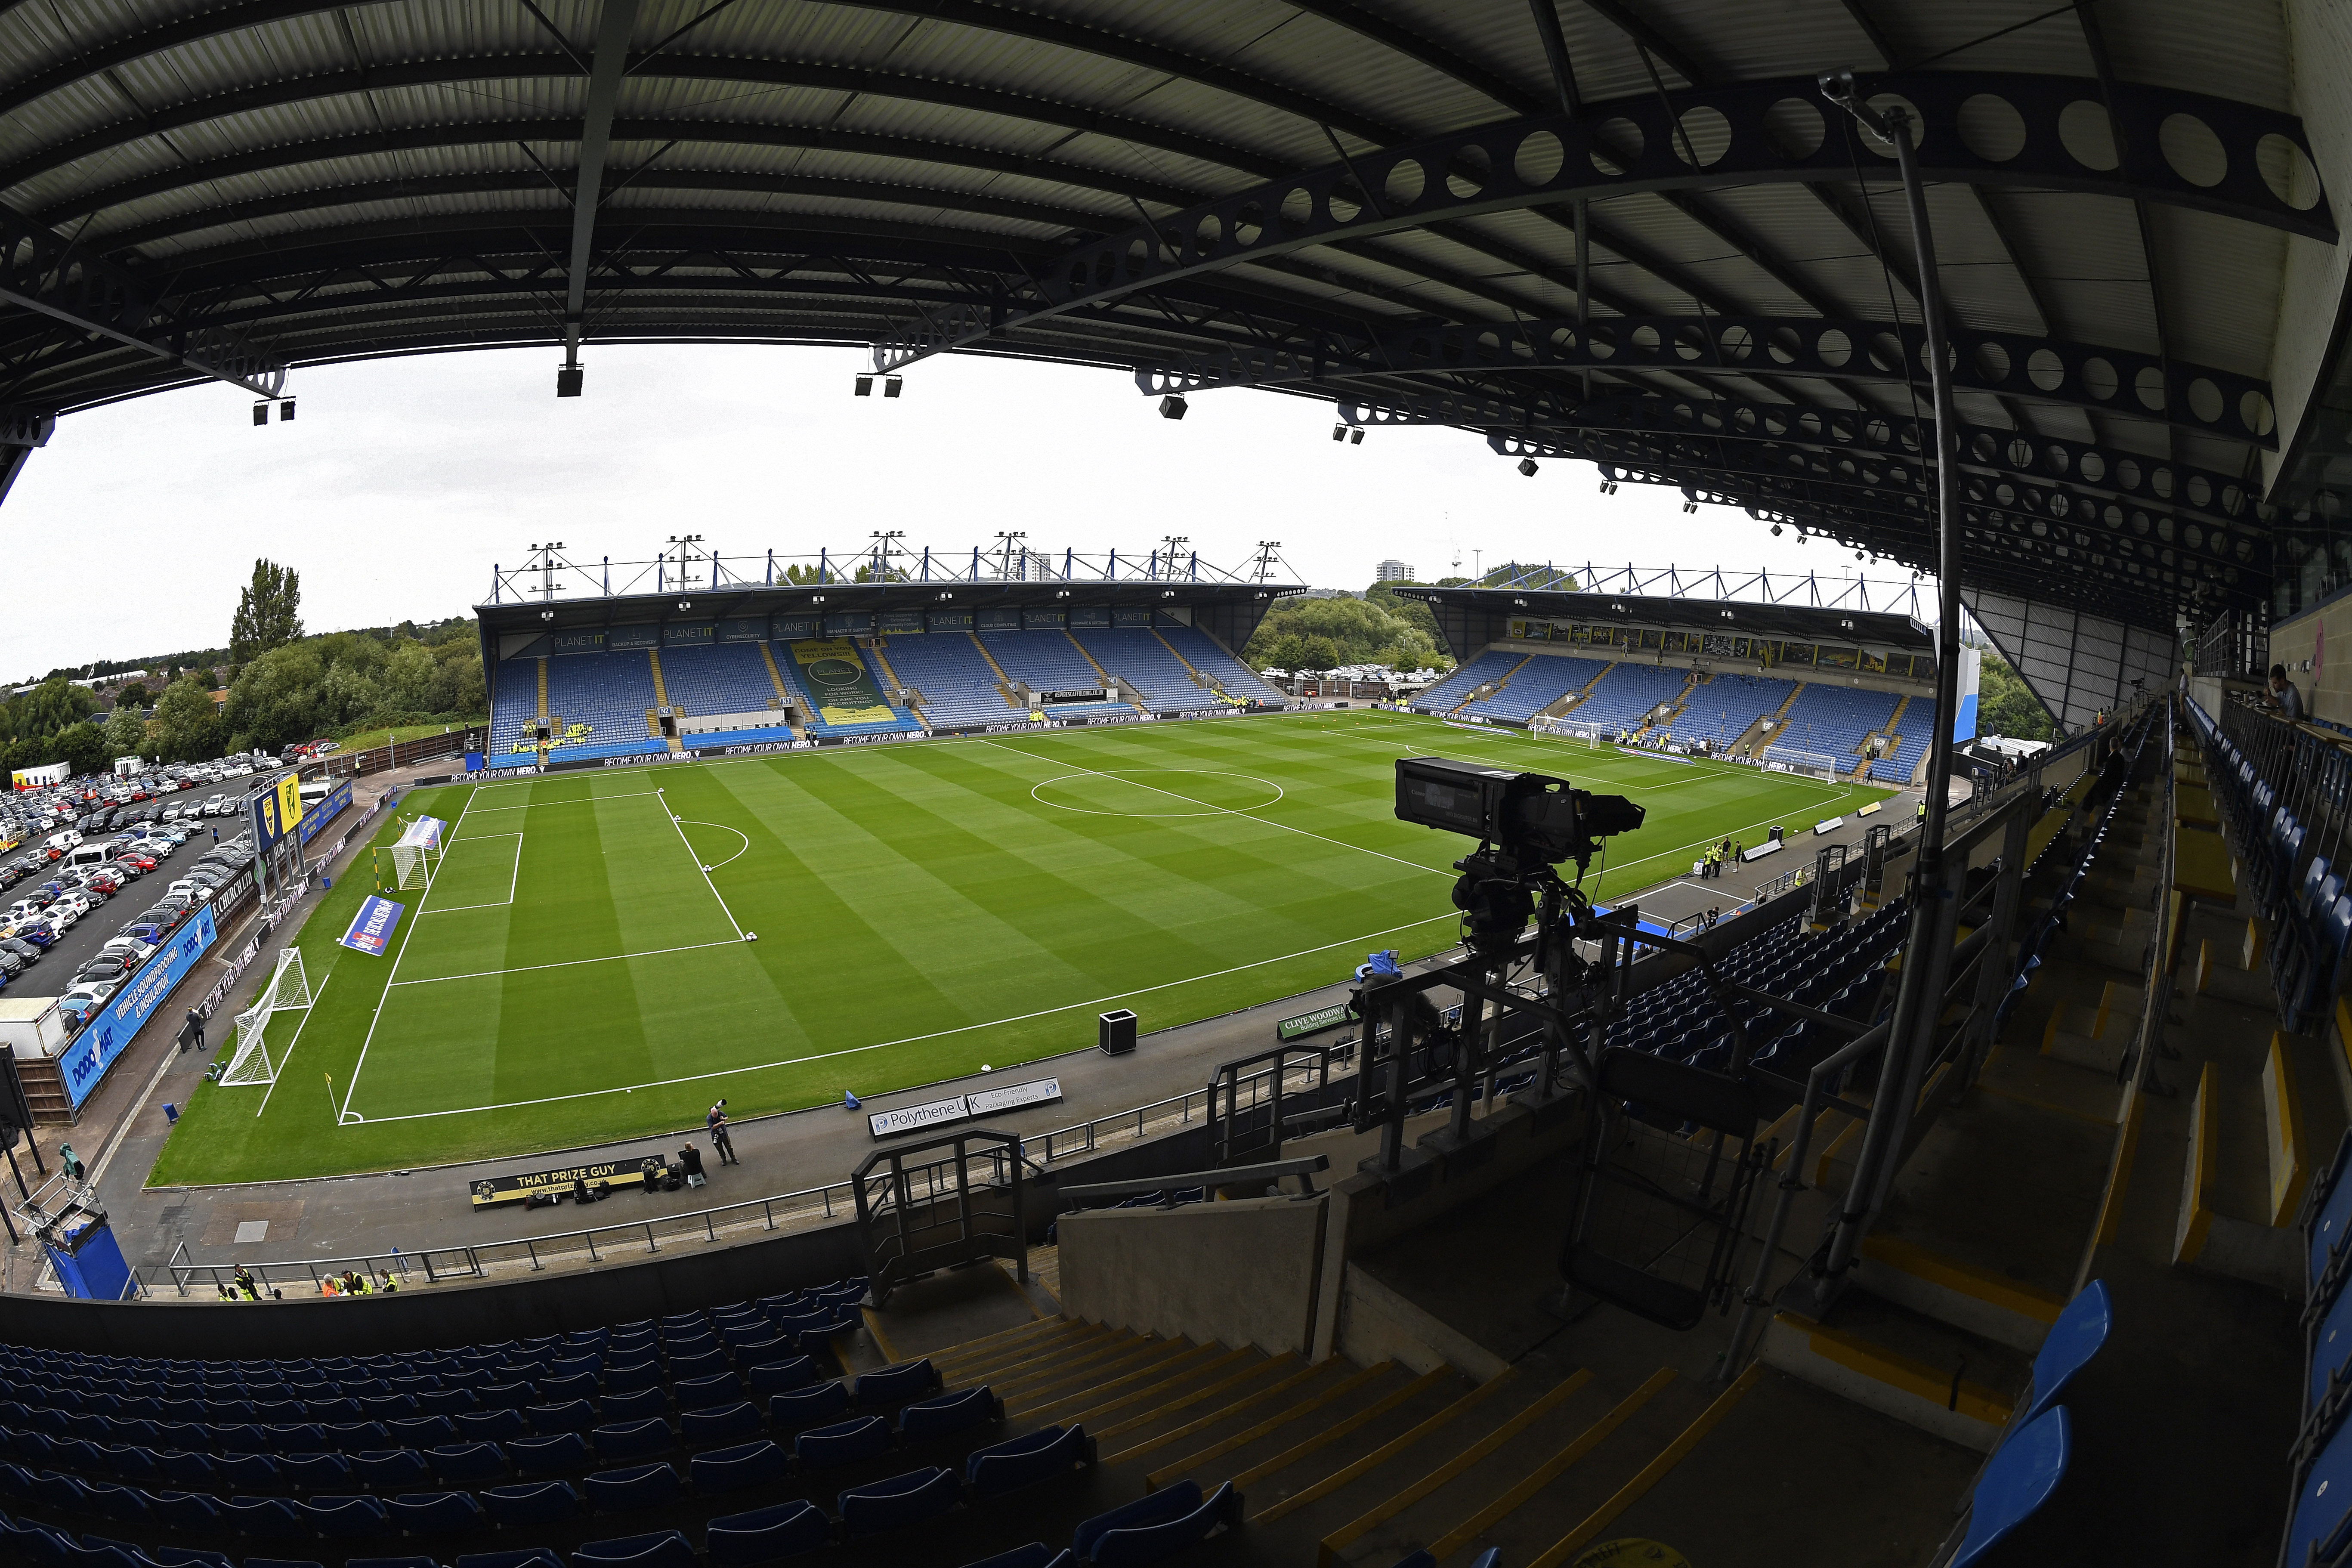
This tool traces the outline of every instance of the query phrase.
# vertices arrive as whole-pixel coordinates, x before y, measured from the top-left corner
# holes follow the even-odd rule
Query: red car
[[[159,863],[156,858],[143,850],[129,849],[119,855],[117,858],[135,866],[142,871],[153,871]]]

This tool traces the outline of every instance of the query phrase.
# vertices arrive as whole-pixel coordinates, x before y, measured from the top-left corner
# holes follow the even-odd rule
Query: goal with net
[[[1766,770],[1798,773],[1834,783],[1839,761],[1833,754],[1774,745],[1765,747],[1760,756]]]
[[[1612,734],[1604,725],[1539,716],[1529,721],[1530,732],[1555,740],[1575,742],[1580,742],[1590,749],[1595,749]]]
[[[396,887],[401,889],[427,889],[443,853],[443,838],[446,824],[436,818],[420,817],[410,824],[392,847]]]
[[[312,1001],[300,950],[290,947],[279,952],[270,981],[235,1021],[233,1051],[218,1080],[225,1085],[265,1085],[273,1083],[285,1051],[282,1044],[273,1047],[268,1036],[273,1017],[280,1013],[307,1011]]]

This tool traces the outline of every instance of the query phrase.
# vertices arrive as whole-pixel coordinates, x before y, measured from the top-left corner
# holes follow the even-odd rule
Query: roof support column
[[[585,295],[596,214],[601,203],[604,172],[617,94],[625,69],[628,46],[639,11],[640,0],[604,0],[583,112],[573,198],[573,217],[563,330],[566,358],[558,374],[557,395],[581,396],[585,374],[578,357],[583,328]]]

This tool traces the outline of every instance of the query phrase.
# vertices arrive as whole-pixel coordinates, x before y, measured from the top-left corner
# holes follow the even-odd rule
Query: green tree
[[[240,592],[240,600],[233,619],[230,644],[231,659],[242,663],[298,640],[304,634],[299,616],[299,574],[264,559],[257,559],[250,583]]]
[[[148,725],[138,710],[128,706],[118,706],[105,724],[105,735],[110,752],[115,757],[134,754],[145,754],[148,742]]]
[[[1983,652],[1979,679],[1979,733],[2030,741],[2049,741],[2053,733],[2053,722],[2046,707],[2009,663],[1989,648]]]
[[[143,709],[149,705],[152,694],[143,683],[134,682],[122,688],[116,697],[117,708],[129,707]]]
[[[111,760],[105,726],[82,721],[69,725],[53,742],[51,760],[66,761],[77,774],[110,772]]]
[[[159,700],[151,742],[153,754],[171,761],[207,761],[223,754],[224,725],[204,681],[192,673],[173,683]]]
[[[1327,671],[1351,661],[1343,658],[1339,645],[1333,637],[1315,634],[1305,638],[1300,667],[1312,671]]]

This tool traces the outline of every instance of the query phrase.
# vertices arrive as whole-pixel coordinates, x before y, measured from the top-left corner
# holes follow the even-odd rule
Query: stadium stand
[[[1605,663],[1580,658],[1538,655],[1529,658],[1511,675],[1507,685],[1489,698],[1471,700],[1460,710],[1465,715],[1475,715],[1495,721],[1523,723],[1544,708],[1566,695],[1579,691],[1607,669]]]
[[[921,721],[902,707],[884,701],[893,716],[887,720],[863,723],[839,724],[824,719],[796,660],[791,658],[788,647],[775,658],[778,669],[795,694],[808,717],[803,728],[808,734],[821,736],[920,731]],[[887,694],[887,687],[869,651],[863,652],[861,661],[878,691]]]
[[[760,646],[753,642],[664,649],[662,656],[664,688],[673,706],[682,709],[687,715],[754,712],[776,709],[780,700]]]
[[[1782,724],[1773,732],[1770,743],[1848,759],[1857,753],[1869,734],[1885,724],[1901,700],[1895,694],[1855,688],[1808,683],[1800,690]]]
[[[1027,684],[1034,691],[1047,692],[1103,687],[1103,678],[1081,649],[1062,631],[981,632],[982,645],[1010,679]]]
[[[567,757],[624,754],[665,747],[656,740],[649,747],[639,743],[649,740],[646,715],[657,703],[649,659],[643,651],[629,651],[562,656],[547,660],[547,711],[567,730],[581,723],[589,726],[585,736],[564,742],[559,749]]]
[[[832,1345],[856,1325],[864,1280],[566,1334],[419,1352],[272,1361],[168,1361],[0,1347],[0,1556],[12,1563],[120,1568],[205,1568],[303,1563],[635,1564],[656,1568],[739,1568],[888,1531],[890,1552],[946,1564],[1041,1533],[1058,1534],[1089,1564],[1141,1564],[1174,1555],[1241,1521],[1239,1492],[1171,1478],[1124,1500],[1102,1484],[1087,1416],[1120,1408],[1135,1355],[1102,1362],[1083,1326],[1051,1320],[878,1369],[845,1372]],[[1166,1346],[1120,1334],[1111,1343],[1166,1360]],[[1043,1565],[1053,1553],[1035,1542],[1016,1552]]]
[[[1908,785],[1932,742],[1937,710],[1933,701],[1915,698],[1902,712],[1899,742],[1886,757],[1873,763],[1869,771],[1874,781],[1898,785]]]
[[[887,646],[887,658],[901,681],[919,695],[920,710],[936,731],[1005,722],[1018,716],[1001,689],[994,672],[964,632],[946,632],[893,637]]]
[[[1795,688],[1795,682],[1784,679],[1721,673],[1696,686],[1669,728],[1674,739],[1686,742],[1705,742],[1717,748],[1728,748],[1759,719],[1777,712]]]
[[[1412,706],[1418,710],[1443,714],[1459,707],[1479,686],[1500,679],[1527,658],[1525,654],[1490,648],[1465,663],[1415,698]]]
[[[1185,661],[1218,683],[1228,695],[1237,700],[1281,703],[1284,696],[1197,628],[1172,625],[1160,627],[1157,634]]]
[[[1097,662],[1129,684],[1142,697],[1144,706],[1156,712],[1186,711],[1218,707],[1215,692],[1195,681],[1189,668],[1157,635],[1146,629],[1076,630],[1071,635]]]
[[[1657,704],[1673,700],[1688,681],[1687,672],[1652,665],[1619,663],[1612,666],[1588,696],[1563,715],[1572,722],[1595,723],[1608,729],[1634,729]]]
[[[532,658],[504,660],[497,664],[489,743],[492,754],[502,756],[511,753],[536,721],[541,661]]]

